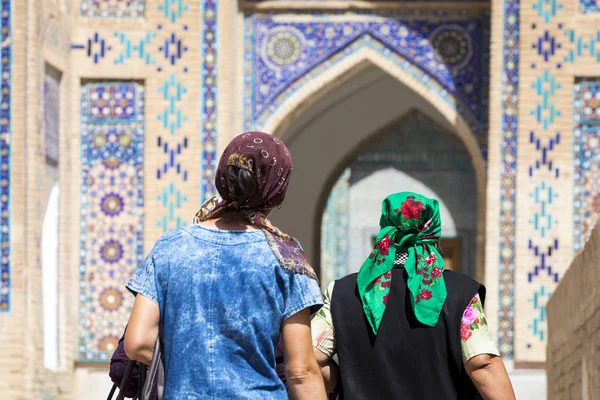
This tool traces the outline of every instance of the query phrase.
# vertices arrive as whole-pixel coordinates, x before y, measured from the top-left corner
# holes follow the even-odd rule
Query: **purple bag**
[[[125,332],[119,341],[116,349],[111,358],[109,375],[113,383],[118,387],[120,386],[125,375],[126,370],[130,360],[125,353],[124,344],[124,338],[126,330],[125,327]],[[138,388],[140,372],[139,365],[136,363],[131,374],[130,380],[125,388],[125,397],[130,398],[135,397],[138,392]]]
[[[108,400],[111,400],[117,388],[121,388],[118,399],[123,397],[137,399],[141,397],[143,387],[143,383],[146,379],[147,366],[142,365],[138,362],[131,363],[131,361],[126,354],[124,347],[124,339],[127,327],[119,342],[117,348],[113,354],[110,361],[110,367],[109,376],[114,384],[112,389],[109,394]],[[146,393],[146,397],[153,400],[158,398],[158,391],[157,382],[155,381],[150,392]],[[121,387],[124,379],[126,379],[125,386]]]

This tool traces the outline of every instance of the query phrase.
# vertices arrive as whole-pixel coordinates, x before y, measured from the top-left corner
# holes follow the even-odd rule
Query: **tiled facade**
[[[596,0],[535,0],[469,1],[464,10],[421,2],[386,1],[381,9],[350,0],[322,1],[309,10],[302,1],[132,0],[1,0],[0,5],[0,245],[0,327],[0,354],[0,388],[6,387],[6,398],[73,398],[73,362],[106,361],[123,327],[132,301],[122,282],[162,233],[189,223],[201,201],[215,192],[213,180],[220,147],[240,129],[269,129],[279,134],[307,105],[339,83],[358,63],[369,60],[434,105],[464,138],[475,144],[470,150],[476,172],[487,176],[487,187],[478,187],[477,198],[485,198],[485,237],[477,238],[478,251],[485,252],[485,282],[488,287],[487,313],[503,356],[521,366],[544,362],[547,336],[546,304],[574,256],[582,247],[600,213],[600,28],[600,9]],[[43,344],[39,247],[45,161],[59,159],[61,217],[59,263],[60,370],[51,372],[38,366]],[[47,65],[61,73],[60,81],[43,77]],[[13,40],[12,31],[24,34],[24,40]]]
[[[443,12],[421,12],[410,15],[386,12],[379,15],[365,14],[349,17],[337,16],[333,22],[325,22],[318,14],[295,23],[293,17],[286,21],[284,16],[252,15],[245,19],[245,48],[244,123],[246,129],[262,129],[275,111],[282,108],[287,98],[292,95],[303,85],[309,84],[311,78],[365,47],[373,49],[403,67],[410,66],[412,75],[426,84],[432,80],[440,85],[444,97],[468,123],[485,158],[487,151],[487,97],[482,89],[487,87],[488,37],[489,15],[485,13],[476,14]]]
[[[597,73],[600,61],[597,45],[600,32],[596,19],[590,19],[573,3],[556,0],[551,2],[521,1],[520,39],[522,52],[519,56],[519,102],[520,118],[517,130],[517,180],[519,189],[516,194],[516,244],[515,248],[513,349],[515,361],[544,363],[547,339],[546,304],[596,220],[600,208],[594,209],[594,199],[600,194],[598,176],[594,174],[594,167],[577,170],[581,165],[589,164],[597,150],[594,146],[593,131],[595,104],[594,84],[590,82]],[[589,146],[586,152],[577,154],[577,149],[583,141]],[[564,189],[573,187],[575,192]]]
[[[81,361],[108,360],[117,345],[131,310],[132,298],[123,286],[144,258],[143,236],[144,222],[144,108],[145,94],[142,86],[131,83],[107,83],[103,84],[88,84],[82,88],[81,99],[81,196],[79,290],[79,327],[78,354]]]

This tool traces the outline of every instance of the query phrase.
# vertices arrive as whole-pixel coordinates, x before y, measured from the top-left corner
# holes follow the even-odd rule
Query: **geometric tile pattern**
[[[545,130],[549,129],[551,125],[555,122],[556,117],[561,115],[559,110],[557,110],[555,105],[551,103],[551,98],[555,96],[557,89],[561,89],[561,86],[557,81],[555,77],[551,76],[549,71],[545,70],[542,75],[538,77],[532,87],[540,98],[539,102],[535,109],[531,111],[531,114],[536,116],[537,122],[542,123],[544,131]]]
[[[600,81],[588,80],[577,83],[574,88],[574,161],[575,165],[574,184],[575,188],[574,197],[574,251],[578,252],[582,249],[600,215]]]
[[[563,4],[558,0],[534,0],[532,6],[533,9],[537,11],[538,16],[542,18],[545,23],[549,23],[556,16],[559,11],[563,9]]]
[[[140,18],[144,16],[145,6],[145,0],[81,0],[80,6],[81,14],[84,17],[115,18]]]
[[[519,83],[519,56],[520,0],[504,0],[503,40],[502,81],[502,88],[500,120],[501,145],[500,150],[500,213],[499,217],[500,235],[499,246],[500,250],[499,271],[499,302],[498,333],[499,351],[504,358],[512,359],[514,354],[514,342],[513,338],[514,326],[515,233],[516,223],[516,195],[517,149],[518,115]]]
[[[528,300],[534,310],[536,311],[535,316],[528,327],[533,335],[543,342],[547,339],[546,316],[546,305],[552,294],[545,286],[541,286],[539,290],[532,293],[532,296]]]
[[[529,42],[531,49],[519,57],[521,70],[519,94],[522,100],[521,107],[529,108],[531,117],[523,116],[527,122],[517,132],[517,139],[523,148],[518,160],[528,168],[527,174],[520,175],[519,190],[528,192],[528,196],[520,196],[520,202],[514,206],[520,216],[515,222],[514,231],[521,233],[522,240],[514,245],[513,252],[517,255],[513,274],[514,292],[511,301],[518,311],[513,317],[512,335],[519,334],[518,342],[513,343],[514,359],[524,362],[543,362],[545,358],[547,336],[546,303],[570,261],[564,259],[570,245],[561,242],[565,227],[569,225],[570,213],[564,213],[571,196],[564,191],[568,174],[561,174],[561,169],[565,169],[564,158],[564,135],[565,117],[570,108],[559,109],[559,104],[564,106],[564,88],[570,84],[565,78],[565,73],[560,62],[572,46],[570,42],[555,38],[555,33],[563,30],[559,19],[564,17],[565,9],[561,0],[523,0],[522,3],[530,5],[538,12],[520,25],[521,33]]]
[[[10,292],[11,286],[10,263],[10,200],[9,183],[10,179],[11,131],[11,99],[12,65],[12,0],[0,0],[0,41],[3,45],[0,50],[1,57],[0,64],[0,191],[0,312],[10,312]]]
[[[71,49],[76,50],[84,50],[87,56],[92,59],[95,64],[97,64],[106,57],[108,53],[112,50],[112,46],[109,45],[106,39],[96,32],[91,36],[87,39],[86,44],[75,43],[71,45]],[[120,43],[126,46],[127,42],[123,38]],[[115,60],[115,64],[119,64],[118,60]]]
[[[201,67],[201,108],[200,119],[201,141],[203,148],[201,160],[201,177],[200,200],[204,201],[216,194],[214,183],[217,159],[217,89],[217,16],[218,0],[203,0],[202,5],[203,29],[201,47],[201,57],[203,61]]]
[[[559,249],[558,244],[558,240],[555,240],[549,244],[546,248],[542,249],[536,245],[533,244],[533,240],[529,240],[529,249],[537,259],[537,263],[531,271],[527,273],[528,282],[532,283],[536,277],[540,276],[541,272],[545,272],[545,276],[549,276],[552,283],[558,284],[560,277],[558,272],[554,272],[558,268],[554,268],[548,263],[551,258],[553,253]]]
[[[519,174],[519,190],[527,192],[528,196],[521,195],[515,207],[518,217],[511,230],[518,233],[521,239],[512,246],[516,258],[513,277],[514,293],[506,302],[514,305],[511,331],[506,334],[518,334],[518,341],[513,342],[515,360],[521,362],[544,362],[546,358],[547,324],[545,309],[547,302],[572,260],[573,252],[580,249],[598,215],[598,172],[597,123],[600,119],[598,84],[591,79],[579,82],[575,74],[580,66],[594,67],[600,64],[600,30],[590,30],[578,23],[576,9],[563,0],[504,0],[505,7],[514,6],[527,11],[527,19],[520,24],[520,30],[527,43],[521,43],[519,56],[516,61],[521,69],[519,93],[521,107],[530,111],[529,115],[521,113],[524,124],[517,131],[517,138],[523,149],[518,152],[522,173],[528,168],[528,174]],[[577,0],[582,12],[596,1]],[[573,221],[574,235],[571,239],[571,221]],[[568,99],[574,91],[573,103]]]
[[[540,170],[542,167],[553,174],[558,178],[560,174],[560,169],[552,162],[551,153],[555,150],[557,145],[560,144],[560,133],[558,133],[553,137],[549,137],[547,145],[543,145],[543,139],[537,137],[536,133],[531,130],[529,142],[535,145],[535,149],[537,152],[538,156],[534,163],[531,164],[529,168],[529,176],[533,177],[535,172]]]
[[[545,237],[546,233],[552,230],[557,221],[549,211],[551,208],[553,201],[559,196],[554,191],[552,187],[546,185],[546,181],[543,181],[535,187],[533,193],[530,193],[536,207],[529,222],[534,228],[537,233],[543,238]]]
[[[152,71],[152,77],[146,80],[146,90],[155,98],[156,92],[159,96],[152,104],[153,113],[161,126],[153,132],[157,149],[156,158],[158,162],[153,175],[158,180],[155,193],[170,193],[174,184],[174,192],[182,194],[180,199],[187,199],[186,190],[189,172],[182,163],[183,154],[187,152],[189,137],[188,125],[190,116],[184,111],[190,108],[189,102],[194,100],[196,95],[190,96],[187,86],[192,57],[186,57],[192,26],[188,25],[188,12],[194,7],[203,7],[203,16],[212,28],[216,27],[216,1],[204,0],[200,4],[182,0],[162,0],[154,2],[155,11],[151,15],[153,30],[128,32],[116,31],[108,35],[96,32],[89,35],[87,41],[72,44],[71,49],[78,50],[77,55],[86,57],[96,65],[107,67],[109,63],[127,67],[132,64]],[[162,234],[181,225],[183,220],[189,221],[189,215],[182,216],[184,200],[175,202],[165,202],[161,200],[157,203],[165,208],[156,217],[156,226],[161,228]],[[202,58],[201,66],[205,75],[208,64],[210,74],[205,76],[201,88],[205,106],[202,113],[216,103],[206,92],[213,92],[216,85],[216,59],[214,52]],[[201,159],[215,160],[215,146],[216,130],[215,119],[211,111],[202,126],[201,136],[205,141]],[[113,0],[106,2],[99,0],[89,0],[96,4],[102,4],[105,9],[116,8],[142,11],[149,5],[142,1],[128,0]],[[202,37],[203,47],[209,42],[213,47],[216,42],[216,33],[208,31],[207,24],[203,23],[205,33]],[[204,176],[211,176],[211,166],[216,161],[210,161]],[[207,184],[204,178],[200,185],[203,190]]]
[[[600,31],[597,31],[596,34],[589,37],[584,37],[580,36],[573,30],[566,30],[565,33],[569,40],[571,47],[567,54],[568,54],[564,59],[565,62],[574,63],[579,57],[586,56],[594,57],[597,61],[600,61]]]
[[[143,258],[143,219],[144,103],[144,88],[137,83],[103,83],[84,85],[81,94],[81,148],[82,160],[79,286],[79,327],[78,356],[80,361],[103,361],[108,359],[116,347],[131,310],[133,297],[126,293],[125,284]]]
[[[162,4],[158,5],[158,10],[162,12],[165,18],[168,18],[172,23],[176,23],[178,19],[182,17],[185,11],[189,11],[189,6],[182,0],[161,0]]]
[[[364,20],[325,20],[316,16],[312,20],[284,21],[267,16],[251,16],[246,19],[246,42],[251,44],[246,49],[246,58],[252,60],[251,71],[251,92],[246,94],[252,103],[246,110],[246,125],[259,121],[266,111],[275,108],[283,93],[296,82],[339,53],[343,53],[354,44],[368,37],[406,60],[421,71],[422,76],[437,81],[463,108],[463,114],[469,114],[465,120],[484,121],[487,110],[481,89],[484,81],[483,69],[487,48],[483,38],[487,17],[459,18],[449,14],[438,13],[429,18],[426,14],[411,18],[390,13],[371,17],[365,16]],[[487,134],[477,138],[485,156],[487,145]]]
[[[136,41],[129,38],[125,33],[119,32],[115,32],[114,37],[118,38],[122,50],[114,61],[115,64],[123,64],[128,60],[134,57],[144,60],[146,64],[156,64],[156,59],[152,56],[150,44],[156,35],[153,33],[146,33],[143,38]],[[112,51],[112,47],[107,49]]]
[[[596,0],[579,0],[580,6],[581,11],[585,13],[596,13],[600,12],[600,1]]]

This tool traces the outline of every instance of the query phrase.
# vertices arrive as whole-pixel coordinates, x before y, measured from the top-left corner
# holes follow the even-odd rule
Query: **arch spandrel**
[[[245,21],[246,42],[245,52],[244,119],[245,129],[271,130],[281,122],[281,114],[287,115],[290,108],[298,108],[298,100],[290,101],[298,93],[305,93],[299,97],[306,100],[319,90],[335,80],[343,80],[360,68],[360,64],[374,64],[394,75],[407,84],[418,80],[424,88],[411,87],[418,93],[425,96],[431,91],[431,101],[439,102],[440,108],[450,107],[453,111],[447,113],[453,125],[464,124],[468,126],[484,159],[487,153],[487,102],[484,92],[473,88],[487,85],[484,70],[487,57],[487,34],[484,21],[489,17],[484,13],[473,15],[444,12],[435,14],[422,11],[413,15],[388,13],[380,15],[351,14],[325,20],[309,15],[270,15],[250,14]]]

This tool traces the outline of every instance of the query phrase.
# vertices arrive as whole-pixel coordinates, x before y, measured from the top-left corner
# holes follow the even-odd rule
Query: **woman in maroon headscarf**
[[[315,276],[298,242],[272,225],[267,218],[269,211],[283,202],[292,171],[292,161],[286,146],[278,139],[265,133],[251,132],[236,137],[223,152],[216,175],[216,186],[220,195],[208,200],[197,214],[193,225],[170,232],[159,240],[126,286],[137,295],[125,337],[125,348],[129,358],[149,364],[159,330],[164,343],[165,389],[164,400],[185,399],[277,399],[288,398],[317,400],[326,398],[323,382],[312,349],[310,325],[310,316],[322,306],[322,297]],[[276,371],[276,347],[282,341],[288,394]]]

